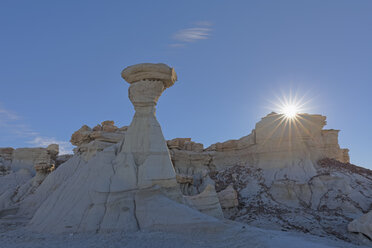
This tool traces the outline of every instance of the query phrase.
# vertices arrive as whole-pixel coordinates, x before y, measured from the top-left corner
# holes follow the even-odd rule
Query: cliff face
[[[265,178],[265,185],[270,186],[274,181],[283,180],[292,180],[303,183],[317,175],[317,161],[326,158],[334,159],[344,163],[349,163],[348,149],[340,149],[338,142],[338,130],[324,130],[326,117],[318,115],[300,114],[294,119],[288,119],[283,115],[272,113],[265,117],[257,123],[255,129],[248,135],[237,140],[231,140],[224,142],[214,144],[204,150],[202,145],[191,141],[191,139],[175,139],[168,142],[168,146],[171,152],[173,162],[175,167],[179,174],[184,175],[194,174],[203,177],[207,174],[206,171],[215,172],[223,170],[230,167],[243,165],[262,171]],[[199,186],[196,181],[193,185],[189,183],[182,185],[185,194],[194,194],[200,192]]]
[[[338,143],[338,130],[324,130],[326,117],[318,115],[301,114],[294,119],[288,119],[282,115],[272,113],[258,122],[251,134],[238,140],[231,140],[221,143],[216,143],[203,150],[189,139],[183,143],[184,139],[176,139],[168,142],[174,165],[180,176],[193,180],[180,181],[182,193],[192,195],[200,193],[211,181],[215,184],[215,188],[220,197],[220,201],[224,202],[225,190],[232,187],[235,191],[230,192],[230,198],[236,192],[239,204],[232,207],[223,207],[224,217],[266,228],[275,228],[283,230],[296,230],[323,236],[332,236],[349,241],[358,242],[358,238],[354,235],[347,232],[347,226],[350,221],[371,209],[372,197],[372,172],[366,169],[355,166],[349,163],[348,149],[341,149]]]

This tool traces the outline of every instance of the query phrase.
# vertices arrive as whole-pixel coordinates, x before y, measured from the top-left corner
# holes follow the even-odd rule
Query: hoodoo
[[[118,157],[119,161],[125,161],[125,166],[118,167],[120,171],[118,175],[133,175],[136,180],[134,185],[128,185],[128,189],[135,188],[146,188],[155,185],[160,185],[166,188],[177,188],[176,175],[170,157],[166,142],[163,135],[159,124],[155,117],[155,107],[160,96],[165,89],[172,86],[177,78],[173,69],[164,64],[149,64],[148,63],[131,66],[123,70],[122,77],[130,83],[129,92],[129,97],[136,111],[133,120],[126,133],[125,138],[121,143],[118,152]]]
[[[135,115],[122,140],[118,143],[105,149],[86,161],[79,154],[70,160],[49,176],[39,188],[35,195],[23,204],[23,211],[32,215],[32,208],[37,209],[30,223],[31,229],[36,231],[61,233],[62,232],[94,232],[118,230],[125,231],[135,231],[141,229],[171,230],[184,229],[185,225],[190,224],[194,227],[207,222],[218,222],[213,218],[205,215],[183,204],[183,198],[176,180],[176,175],[171,161],[169,152],[159,124],[155,116],[155,107],[159,97],[165,89],[173,85],[177,78],[173,69],[164,64],[141,64],[127,67],[122,73],[123,78],[130,83],[129,92],[129,97],[135,108]],[[39,201],[43,203],[38,207]]]

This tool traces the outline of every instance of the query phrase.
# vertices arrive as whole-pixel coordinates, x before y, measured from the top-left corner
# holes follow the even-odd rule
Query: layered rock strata
[[[74,154],[81,154],[86,161],[90,159],[94,156],[99,152],[110,146],[119,142],[123,139],[128,128],[126,125],[120,128],[114,125],[114,121],[105,121],[92,128],[84,124],[80,129],[73,133],[70,140],[71,144],[77,146],[74,150]]]
[[[363,170],[349,163],[348,149],[340,149],[338,142],[338,130],[323,130],[326,117],[318,115],[300,114],[294,119],[287,118],[283,115],[272,113],[262,119],[256,126],[250,135],[234,140],[214,144],[200,152],[187,150],[178,146],[170,149],[176,171],[184,178],[193,180],[179,180],[184,194],[192,195],[202,192],[209,179],[213,179],[225,217],[263,227],[308,232],[322,236],[333,236],[347,241],[358,242],[358,238],[347,232],[346,227],[351,220],[371,210],[372,198],[370,190],[372,186],[372,178],[367,170]]]

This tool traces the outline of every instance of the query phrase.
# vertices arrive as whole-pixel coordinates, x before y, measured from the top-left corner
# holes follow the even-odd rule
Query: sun
[[[266,108],[273,113],[278,115],[278,117],[284,121],[287,121],[291,123],[295,122],[299,119],[303,119],[303,115],[309,112],[314,110],[314,96],[309,91],[301,93],[300,94],[298,90],[294,91],[291,88],[287,91],[282,91],[276,92],[267,100],[270,104]]]
[[[301,119],[301,114],[305,113],[310,110],[310,106],[314,105],[312,104],[312,98],[313,97],[309,98],[308,94],[301,94],[301,96],[298,92],[294,92],[290,90],[286,93],[282,92],[281,96],[276,95],[274,99],[270,101],[271,105],[267,107],[272,111],[281,115],[285,119],[290,121],[295,120],[299,118]]]
[[[287,104],[283,106],[282,107],[282,108],[280,112],[286,116],[284,117],[291,118],[289,119],[295,118],[298,113],[299,113],[300,109],[300,107],[298,105],[294,104]]]

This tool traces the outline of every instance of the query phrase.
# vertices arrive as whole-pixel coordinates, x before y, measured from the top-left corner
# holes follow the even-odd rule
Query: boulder
[[[220,203],[219,199],[215,190],[214,185],[209,184],[205,187],[204,191],[199,194],[190,196],[185,196],[186,201],[189,205],[203,213],[208,215],[211,216],[222,219],[223,218],[223,214]]]
[[[124,139],[125,133],[127,129],[127,126],[120,128],[114,125],[114,121],[104,121],[100,124],[96,125],[93,129],[86,125],[82,126],[78,131],[74,132],[72,136],[70,142],[78,147],[74,149],[74,153],[82,155],[85,160],[88,160],[107,147],[111,146],[119,142]]]
[[[372,239],[372,211],[369,212],[363,215],[349,223],[347,227],[349,232],[357,233],[361,233],[365,235],[370,239]]]
[[[227,188],[217,193],[218,197],[220,203],[222,208],[230,208],[237,207],[239,204],[238,199],[238,195],[236,191],[231,184]]]
[[[119,129],[118,127],[114,125],[114,121],[105,121],[101,123],[102,126],[102,130],[103,132],[107,132],[111,133],[115,132]]]
[[[83,125],[80,129],[72,134],[70,141],[72,145],[79,146],[84,143],[88,143],[92,140],[90,137],[92,130],[89,126],[85,125]]]

